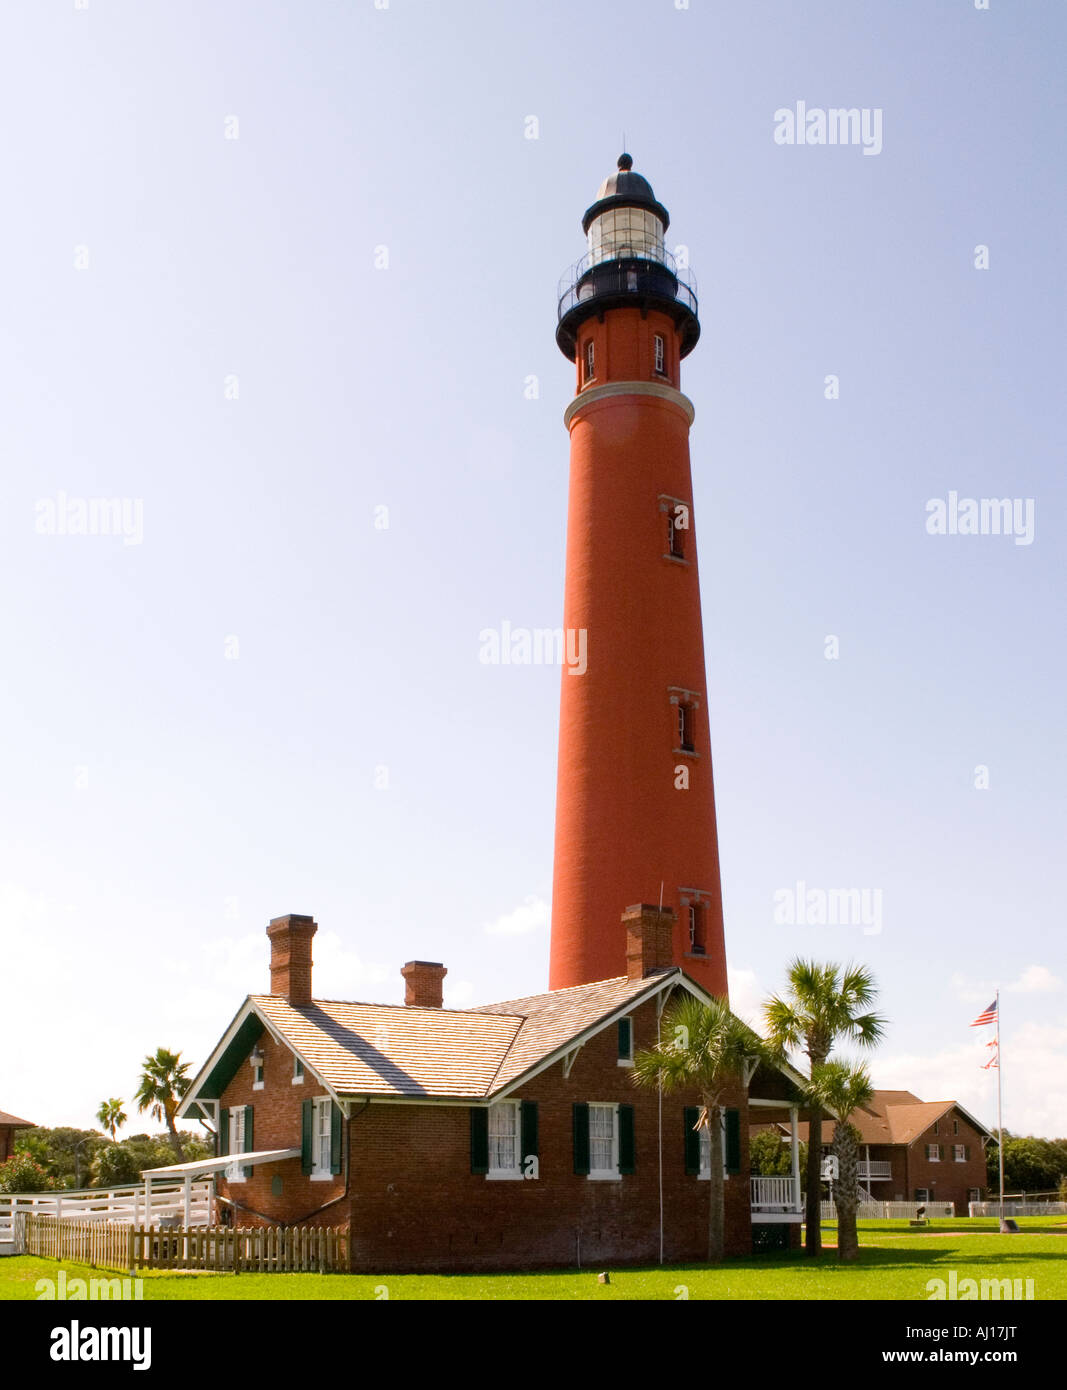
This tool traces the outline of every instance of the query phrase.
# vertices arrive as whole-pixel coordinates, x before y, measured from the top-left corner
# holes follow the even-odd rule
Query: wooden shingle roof
[[[23,1128],[35,1128],[34,1123],[19,1118],[6,1112],[0,1111],[0,1127]]]
[[[246,1001],[293,1049],[337,1095],[488,1099],[639,998],[682,978],[679,970],[665,970],[636,981],[623,977],[459,1011],[434,1008],[322,1000],[297,1008],[279,996],[257,995]]]

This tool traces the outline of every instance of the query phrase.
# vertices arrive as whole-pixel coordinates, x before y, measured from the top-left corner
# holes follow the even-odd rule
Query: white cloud
[[[549,903],[539,897],[529,894],[519,906],[509,913],[503,914],[492,922],[485,924],[483,929],[486,934],[507,936],[524,935],[548,926],[550,915]]]
[[[458,980],[450,984],[446,978],[443,990],[445,1007],[451,1009],[465,1009],[471,1007],[474,991],[473,981],[465,979]]]
[[[732,968],[728,966],[728,986],[731,1012],[761,1033],[764,1031],[763,1010],[763,1002],[769,992],[762,987],[754,971],[736,968]]]
[[[1019,979],[1007,987],[1010,991],[1024,993],[1051,992],[1062,988],[1062,981],[1054,975],[1047,967],[1040,965],[1031,965],[1025,969]]]
[[[1004,1091],[1004,1124],[1012,1132],[1050,1137],[1067,1136],[1067,1018],[1050,1025],[1026,1023],[1017,1028],[1008,1028],[1003,1037]],[[871,1073],[878,1088],[910,1090],[922,1100],[957,1100],[990,1128],[995,1128],[997,1108],[997,1069],[982,1070],[994,1052],[982,1035],[929,1055],[903,1053],[892,1055],[876,1054],[871,1060]]]

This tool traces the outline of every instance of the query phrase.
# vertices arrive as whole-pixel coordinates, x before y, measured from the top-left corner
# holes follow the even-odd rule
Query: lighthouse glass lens
[[[589,227],[588,237],[590,262],[594,264],[611,259],[634,257],[664,261],[663,226],[655,214],[643,209],[622,207],[610,210],[596,217]]]

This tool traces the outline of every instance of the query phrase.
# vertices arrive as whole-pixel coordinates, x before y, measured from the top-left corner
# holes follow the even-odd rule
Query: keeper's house
[[[16,1130],[33,1128],[34,1124],[0,1110],[0,1163],[4,1162],[13,1155]]]
[[[219,1157],[202,1167],[218,1174],[218,1200],[235,1224],[319,1224],[348,1227],[353,1270],[382,1271],[500,1268],[698,1260],[706,1257],[709,1194],[707,1132],[695,1131],[697,1095],[665,1095],[632,1084],[633,1051],[655,1043],[661,1009],[676,989],[707,997],[669,958],[672,914],[641,906],[625,912],[627,975],[461,1012],[442,1008],[443,965],[413,960],[403,967],[407,1004],[398,1007],[312,998],[312,918],[292,915],[271,921],[271,994],[248,997],[184,1098],[179,1115],[216,1125]],[[749,1179],[748,1136],[752,1116],[797,1127],[797,1074],[786,1067],[758,1070],[725,1100],[727,1252],[736,1254],[797,1241],[801,1216],[799,1175]]]
[[[995,1138],[990,1130],[954,1100],[924,1102],[907,1090],[876,1090],[869,1104],[854,1112],[849,1121],[860,1133],[859,1177],[861,1202],[953,1202],[957,1216],[968,1214],[968,1203],[982,1201],[988,1195],[985,1146]],[[825,1156],[831,1152],[832,1124],[822,1124],[822,1149]],[[799,1127],[800,1141],[807,1143],[809,1126],[802,1122]]]

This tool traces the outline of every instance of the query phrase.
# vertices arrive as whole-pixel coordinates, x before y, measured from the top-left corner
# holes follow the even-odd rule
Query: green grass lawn
[[[922,1232],[893,1221],[860,1223],[861,1255],[856,1265],[841,1265],[833,1248],[813,1262],[801,1253],[734,1259],[716,1267],[697,1265],[611,1270],[611,1285],[599,1285],[596,1272],[555,1271],[522,1274],[416,1275],[206,1274],[144,1271],[144,1299],[375,1300],[387,1289],[389,1300],[673,1300],[688,1294],[689,1299],[754,1300],[869,1299],[926,1300],[926,1281],[956,1271],[958,1279],[1033,1279],[1035,1300],[1067,1299],[1067,1222],[1028,1217],[1017,1235],[999,1235],[995,1218],[934,1222]],[[24,1255],[0,1260],[0,1300],[36,1300],[39,1279],[57,1279],[58,1263]],[[117,1277],[105,1271],[65,1264],[67,1279]],[[824,1240],[836,1240],[836,1229],[830,1223],[823,1227]]]

